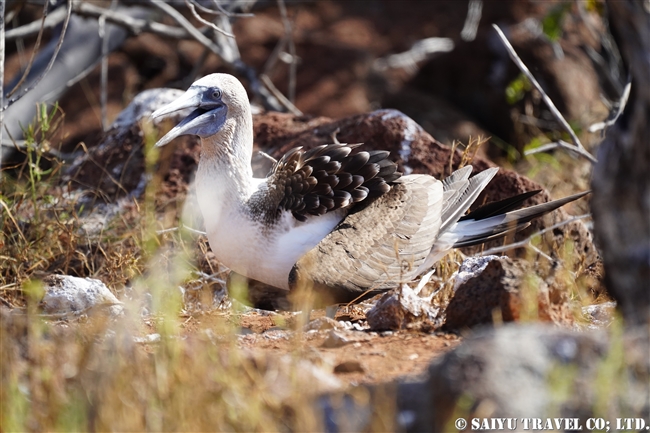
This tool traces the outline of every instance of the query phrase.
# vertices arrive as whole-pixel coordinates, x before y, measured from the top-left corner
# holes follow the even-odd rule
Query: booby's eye
[[[220,99],[222,96],[222,91],[219,89],[214,89],[212,94],[213,98],[218,99]]]

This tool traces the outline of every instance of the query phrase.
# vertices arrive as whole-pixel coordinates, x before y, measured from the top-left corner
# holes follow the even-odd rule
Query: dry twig
[[[260,79],[265,86],[282,105],[293,114],[299,116],[303,115],[303,113],[277,89],[268,76],[264,74],[260,75]]]
[[[224,15],[228,17],[252,17],[255,15],[251,13],[234,13],[226,10],[219,4],[218,0],[213,0],[213,3],[217,9],[217,10],[210,9],[202,5],[195,0],[191,0],[194,5],[198,9],[205,13],[217,15]]]
[[[483,8],[482,0],[470,0],[468,6],[468,11],[465,22],[463,28],[461,32],[461,38],[465,41],[473,41],[476,37],[480,21],[482,14],[482,6]]]
[[[73,6],[74,12],[81,16],[93,17],[98,18],[103,16],[107,21],[125,28],[135,35],[138,35],[144,32],[148,32],[162,36],[180,39],[185,39],[193,37],[184,29],[155,22],[132,17],[125,14],[100,7],[92,3],[82,2],[75,2]]]
[[[492,25],[501,39],[510,56],[513,61],[541,94],[542,98],[555,118],[556,118],[565,130],[571,137],[573,145],[561,140],[553,143],[553,148],[558,147],[571,151],[587,159],[592,163],[597,162],[596,158],[588,152],[586,150],[571,127],[562,115],[549,97],[524,63],[519,57],[514,49],[500,28],[495,24]],[[548,146],[546,150],[550,148]]]
[[[28,92],[36,87],[52,68],[60,50],[65,36],[72,12],[72,6],[73,0],[67,0],[67,4],[66,17],[64,21],[60,36],[51,59],[47,66],[43,71],[30,85],[25,88],[15,97],[8,100],[6,104],[3,105],[2,110],[6,110],[10,106],[17,101]]]
[[[66,13],[64,9],[60,8],[47,15],[47,17],[43,20],[37,20],[25,25],[12,29],[6,31],[5,36],[5,41],[13,41],[13,40],[26,38],[38,34],[41,30],[41,28],[45,29],[49,29],[53,28],[62,22],[66,18]]]
[[[293,31],[291,23],[288,17],[287,11],[284,0],[278,0],[278,7],[280,11],[285,32],[284,39],[288,42],[289,53],[291,60],[289,63],[289,73],[288,96],[288,100],[293,104],[295,100],[295,95],[297,60],[294,40],[293,39]]]
[[[178,23],[188,34],[215,54],[221,58],[223,58],[222,50],[209,39],[200,31],[195,27],[179,12],[170,5],[166,3],[154,0],[149,0],[149,3],[168,15]]]
[[[6,96],[6,98],[10,98],[20,87],[23,84],[32,68],[33,62],[35,58],[41,42],[44,29],[45,22],[48,15],[48,7],[49,5],[46,1],[43,10],[43,16],[41,20],[41,24],[35,44],[29,61],[20,79],[14,87],[10,90]]]
[[[107,97],[108,65],[108,47],[109,37],[106,28],[106,20],[105,15],[101,15],[98,21],[99,27],[99,33],[102,40],[101,66],[100,87],[100,106],[102,127],[103,131],[107,131],[108,127],[107,110],[107,103],[108,95]],[[114,10],[117,5],[117,0],[111,0],[110,9]]]
[[[217,32],[227,37],[234,38],[234,34],[227,32],[216,25],[200,16],[196,10],[194,2],[192,2],[189,0],[185,0],[185,2],[195,18],[200,22],[210,27]]]
[[[612,118],[603,122],[599,122],[591,125],[588,129],[589,132],[594,132],[607,129],[615,123],[623,112],[629,98],[631,87],[631,80],[628,80],[628,82],[624,89],[620,99],[618,103],[618,107]]]

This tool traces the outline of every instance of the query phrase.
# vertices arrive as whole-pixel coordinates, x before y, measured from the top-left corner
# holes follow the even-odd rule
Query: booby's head
[[[178,99],[152,113],[151,118],[160,118],[183,109],[194,109],[191,113],[157,142],[156,147],[163,146],[179,136],[184,135],[196,135],[202,138],[213,136],[221,130],[229,117],[244,115],[250,116],[249,111],[249,104],[246,91],[238,79],[228,74],[215,73],[204,77],[194,82],[186,92]]]

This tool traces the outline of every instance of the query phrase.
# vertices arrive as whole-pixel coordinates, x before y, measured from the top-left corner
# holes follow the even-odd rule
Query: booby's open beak
[[[202,137],[214,134],[221,128],[226,117],[227,109],[225,105],[220,101],[206,100],[205,94],[209,94],[209,89],[198,86],[191,86],[180,98],[165,106],[153,112],[150,116],[154,119],[161,118],[181,110],[188,109],[194,109],[189,115],[173,128],[154,145],[158,147],[164,146],[179,136],[184,135],[198,135]]]

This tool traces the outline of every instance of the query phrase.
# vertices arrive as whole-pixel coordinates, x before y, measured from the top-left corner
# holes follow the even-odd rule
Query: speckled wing
[[[367,205],[353,208],[350,214],[327,236],[295,264],[290,275],[290,285],[292,289],[304,282],[320,293],[324,303],[336,303],[349,302],[369,291],[373,293],[387,290],[413,278],[418,268],[428,255],[438,235],[441,224],[441,214],[443,203],[443,183],[430,176],[422,175],[410,175],[397,180],[390,191]]]
[[[351,153],[358,145],[338,144],[321,145],[308,151],[297,148],[290,150],[276,163],[267,178],[268,190],[266,200],[278,209],[291,211],[296,220],[303,221],[310,215],[316,216],[381,196],[390,190],[390,184],[400,177],[395,163],[387,159],[389,151],[366,151]]]

